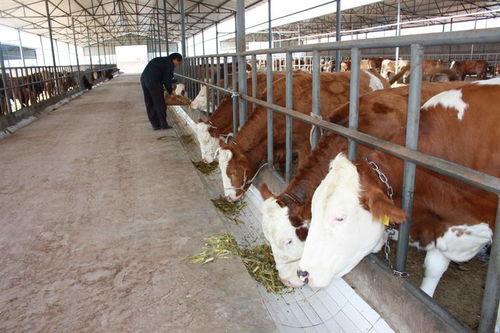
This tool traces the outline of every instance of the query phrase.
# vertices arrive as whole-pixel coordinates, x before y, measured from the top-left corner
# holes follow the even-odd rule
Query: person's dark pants
[[[149,119],[153,128],[167,128],[168,126],[166,118],[166,107],[164,98],[163,87],[161,83],[157,83],[148,81],[147,79],[141,78],[141,83],[143,91],[146,108]]]

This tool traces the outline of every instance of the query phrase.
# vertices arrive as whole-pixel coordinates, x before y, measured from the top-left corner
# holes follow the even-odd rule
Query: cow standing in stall
[[[313,287],[326,287],[333,278],[340,278],[349,272],[369,253],[378,252],[384,244],[385,224],[404,222],[406,213],[400,208],[402,196],[403,161],[398,158],[360,146],[356,161],[349,161],[344,154],[339,154],[331,161],[328,173],[314,193],[311,206],[312,219],[302,258],[299,263],[298,277]],[[424,276],[421,286],[423,291],[432,297],[442,275],[446,271],[450,261],[462,262],[470,260],[482,248],[491,242],[497,207],[496,195],[444,176],[425,168],[418,167],[416,173],[414,198],[410,231],[411,244],[426,251]],[[421,108],[419,151],[495,176],[500,177],[500,149],[497,141],[500,136],[500,118],[494,105],[500,102],[500,78],[465,85],[459,88],[446,90],[430,98]],[[392,198],[374,170],[375,165],[387,178],[394,191]],[[402,127],[390,140],[395,143],[405,145],[406,129]],[[384,109],[391,107],[395,104],[381,102]]]
[[[267,113],[265,108],[258,107],[243,126],[234,140],[228,144],[221,143],[221,148],[219,152],[219,165],[223,182],[225,196],[230,201],[236,201],[241,198],[250,185],[258,170],[260,162],[266,158],[267,134]],[[321,85],[320,97],[321,101],[320,110],[322,116],[327,116],[329,111],[334,107],[347,102],[349,97],[350,73],[320,73],[320,87]],[[312,95],[312,75],[305,72],[294,72],[293,77],[293,109],[298,112],[311,113]],[[310,149],[309,137],[311,126],[302,122],[294,121],[292,130],[294,134],[292,146],[294,150],[299,156],[299,164],[304,161]],[[274,113],[273,122],[275,161],[280,163],[284,158],[285,136],[285,116]],[[360,74],[360,94],[371,91],[386,88],[387,82],[376,74],[364,70]],[[281,80],[273,83],[273,104],[285,106],[286,80]]]
[[[297,172],[286,189],[280,195],[273,195],[265,183],[260,186],[261,194],[265,200],[262,211],[262,228],[265,236],[271,245],[277,267],[280,277],[285,285],[295,287],[303,284],[296,275],[298,267],[298,261],[301,257],[311,218],[311,201],[314,192],[328,172],[329,162],[340,152],[345,152],[347,148],[347,141],[335,134],[330,133],[321,137],[316,148]],[[358,129],[363,132],[382,139],[390,138],[400,127],[405,125],[407,109],[408,87],[402,87],[391,89],[385,89],[365,94],[359,98],[359,122]],[[466,83],[462,82],[451,84],[424,83],[422,89],[421,104],[436,94],[450,88],[458,88]],[[326,120],[345,126],[348,126],[349,108],[348,103],[330,112]]]
[[[488,65],[485,60],[466,60],[462,61],[452,61],[451,66],[450,64],[450,69],[456,72],[462,82],[467,75],[476,75],[479,80],[485,79],[487,74],[487,69]]]
[[[233,99],[229,96],[224,96],[216,110],[207,121],[200,121],[196,127],[196,136],[199,142],[202,158],[205,163],[210,163],[214,161],[216,153],[220,146],[220,140],[226,141],[232,136],[233,126]],[[261,72],[257,72],[257,87],[256,98],[263,98],[267,83],[267,75]],[[285,74],[281,72],[273,72],[273,82],[280,79],[284,78]],[[247,94],[252,95],[252,77],[247,78]],[[248,113],[252,114],[254,106],[251,103],[248,106]],[[231,76],[229,76],[229,86],[231,83]]]

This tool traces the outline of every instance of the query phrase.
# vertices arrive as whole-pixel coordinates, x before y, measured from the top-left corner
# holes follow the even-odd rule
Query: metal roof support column
[[[396,35],[400,37],[400,0],[398,0],[397,13],[397,24]],[[396,47],[395,56],[395,74],[399,73],[398,72],[399,64],[399,47]]]
[[[0,63],[2,71],[1,76],[2,76],[2,80],[4,84],[4,94],[6,102],[7,108],[7,113],[10,114],[12,113],[11,105],[10,100],[10,95],[8,87],[7,74],[6,72],[4,59],[3,52],[3,47],[0,41]]]
[[[195,42],[195,38],[194,34],[192,38],[193,40],[193,56],[196,56],[196,49]]]
[[[168,31],[168,24],[167,17],[166,4],[166,0],[163,1],[164,7],[164,20],[165,35],[166,49],[167,57],[169,54],[169,48]]]
[[[46,65],[46,62],[44,49],[43,44],[42,37],[40,34],[39,36],[41,49],[42,53],[42,57],[44,66]]]
[[[74,17],[72,17],[72,23],[73,39],[75,52],[76,60],[78,75],[78,82],[81,88],[82,87],[83,87],[81,80],[81,72],[78,54],[78,49],[76,39],[75,26],[74,21]]]
[[[99,37],[97,33],[96,32],[97,45],[98,57],[99,71],[101,68],[101,57],[99,43]]]
[[[219,47],[218,32],[218,22],[216,22],[215,25],[216,35],[215,39],[216,43],[216,54],[219,54]]]
[[[271,21],[272,23],[271,14],[271,0],[268,0],[268,41],[270,50],[273,46],[271,45],[273,44],[272,37],[272,28]]]
[[[156,18],[158,30],[158,41],[159,55],[162,56],[161,49],[161,32],[159,16],[159,11],[158,0],[156,0]]]
[[[181,51],[183,56],[186,56],[186,41],[185,22],[184,2],[184,0],[179,0],[179,6],[181,25]]]
[[[87,16],[85,16],[85,23],[87,28],[87,32],[88,44],[89,51],[90,67],[91,71],[93,71],[93,67],[92,56],[90,38],[90,29],[88,29],[88,25]]]
[[[202,54],[204,57],[205,53],[205,41],[204,34],[204,30],[203,28],[201,32],[202,38]]]
[[[18,29],[18,36],[19,44],[20,54],[23,64],[24,67],[26,67],[26,65],[25,60],[23,47],[21,37],[20,29]]]
[[[45,0],[46,9],[47,17],[48,22],[49,34],[51,49],[53,63],[54,73],[54,77],[56,76],[57,70],[55,54],[53,40],[52,30],[52,26],[49,7],[48,0]],[[58,80],[55,80],[55,84],[57,95],[58,93],[59,95],[60,91]]]
[[[341,2],[342,1],[338,0],[336,2],[336,40],[337,42],[341,40]],[[341,55],[340,50],[336,50],[335,55],[336,53],[335,70],[336,72],[340,72],[341,60]]]
[[[246,51],[245,26],[245,0],[237,0],[236,23],[236,40],[238,60],[238,68],[239,90],[240,94],[247,94],[246,64],[246,57],[240,54]],[[244,99],[240,98],[239,103],[239,111],[240,127],[243,126],[246,121],[247,117],[247,103]]]

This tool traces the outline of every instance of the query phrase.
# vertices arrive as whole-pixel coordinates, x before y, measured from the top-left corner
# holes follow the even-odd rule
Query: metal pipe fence
[[[107,65],[94,65],[92,70],[89,65],[55,66],[6,67],[2,68],[0,82],[0,116],[6,116],[14,112],[17,112],[27,107],[32,107],[42,102],[61,95],[69,94],[85,89],[84,79],[93,84],[98,83],[106,79],[107,73],[116,69],[116,64],[109,64]]]
[[[273,132],[273,115],[277,113],[286,116],[285,136],[286,140],[286,160],[285,177],[288,182],[291,178],[292,149],[292,121],[300,121],[347,138],[349,142],[348,155],[350,159],[356,158],[356,145],[360,144],[392,155],[404,160],[402,204],[409,218],[400,228],[399,233],[397,257],[395,270],[404,273],[408,246],[416,167],[423,167],[482,189],[500,196],[500,179],[477,171],[418,151],[418,137],[422,72],[422,62],[424,58],[424,46],[467,44],[479,41],[483,43],[500,42],[500,29],[485,29],[472,31],[443,33],[353,41],[346,41],[241,52],[237,54],[211,55],[194,58],[204,59],[222,57],[224,61],[224,87],[186,77],[182,78],[205,85],[209,89],[229,94],[233,97],[233,133],[235,134],[246,118],[246,113],[242,111],[241,106],[248,102],[267,110],[267,160],[272,167],[274,161]],[[406,146],[398,145],[357,131],[360,61],[363,49],[378,48],[407,47],[411,48],[411,74],[408,103]],[[349,120],[349,128],[322,120],[319,115],[320,95],[320,52],[348,50],[351,56],[351,74]],[[286,103],[285,107],[273,104],[272,78],[274,66],[266,66],[267,84],[266,102],[256,98],[255,91],[249,96],[241,89],[237,90],[236,82],[247,83],[247,70],[238,70],[238,79],[234,76],[232,91],[227,84],[227,57],[232,57],[233,77],[236,72],[236,64],[241,56],[250,57],[250,63],[255,66],[265,55],[267,64],[273,63],[273,55],[285,53],[286,84]],[[485,288],[479,332],[491,332],[494,328],[499,296],[498,279],[500,253],[498,225],[500,217],[497,213],[496,220],[497,225],[493,243]],[[293,110],[292,87],[292,69],[293,53],[312,52],[312,97],[311,116]],[[312,139],[312,147],[316,145],[318,138],[317,129]],[[256,81],[255,70],[251,79]]]

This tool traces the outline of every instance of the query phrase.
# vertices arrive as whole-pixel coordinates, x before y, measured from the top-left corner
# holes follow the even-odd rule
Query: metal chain
[[[387,192],[388,197],[392,200],[393,200],[393,196],[394,192],[393,187],[389,184],[387,176],[381,171],[377,164],[373,161],[367,160],[368,164],[371,168],[372,170],[376,172],[380,181],[385,185]]]
[[[385,229],[387,234],[387,238],[384,244],[384,249],[385,259],[388,265],[392,271],[394,275],[400,278],[407,278],[409,275],[409,273],[395,270],[391,262],[390,258],[390,254],[391,250],[389,242],[392,236],[394,236],[396,232],[392,223],[390,223]],[[393,200],[394,191],[392,186],[389,184],[387,176],[383,173],[375,162],[370,160],[366,159],[367,162],[370,167],[377,175],[380,181],[385,185],[388,197]]]

